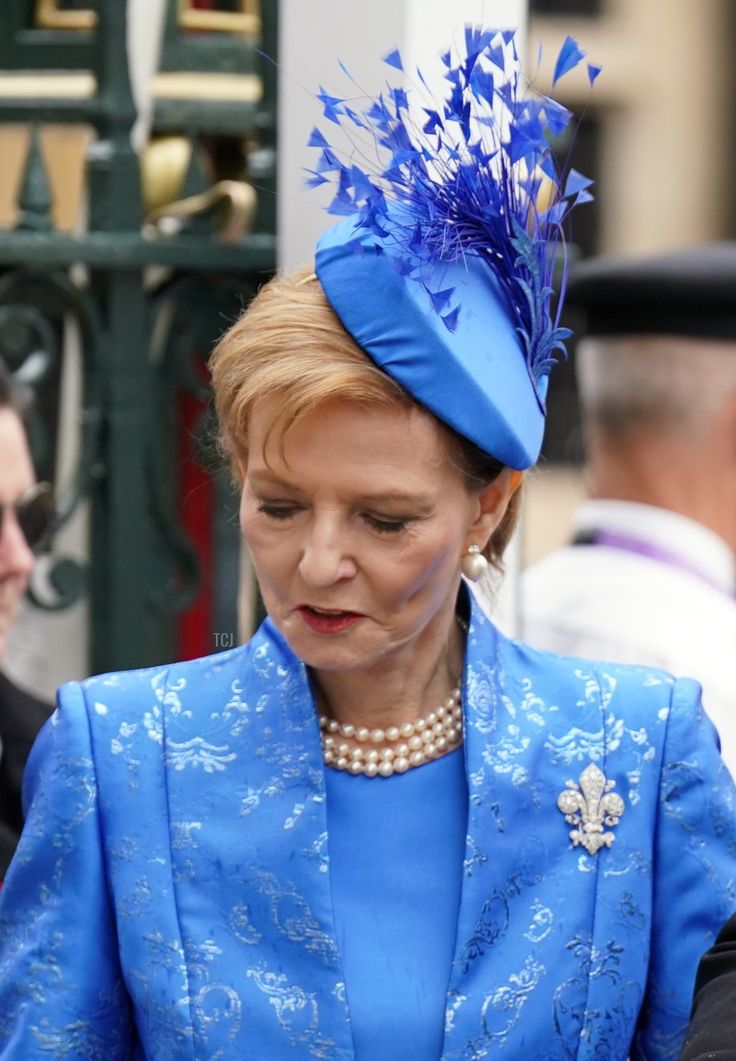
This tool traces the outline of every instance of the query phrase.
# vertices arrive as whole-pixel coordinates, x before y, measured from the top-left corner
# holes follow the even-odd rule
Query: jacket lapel
[[[193,1014],[204,1056],[235,1056],[230,1052],[258,1041],[263,1056],[321,1057],[346,1061],[354,1056],[342,974],[335,938],[327,864],[325,800],[319,731],[306,671],[267,621],[249,645],[223,657],[222,664],[180,689],[169,687],[165,694],[167,702],[166,755],[169,781],[174,873],[178,879],[177,898],[190,971]]]
[[[582,875],[556,801],[567,780],[548,752],[549,739],[569,723],[570,713],[562,710],[533,668],[522,668],[523,649],[504,640],[476,606],[472,605],[464,676],[465,752],[469,794],[468,832],[455,955],[449,985],[444,1060],[482,1058],[502,1045],[516,1057],[521,1050],[546,1049],[554,1038],[560,1056],[574,1056],[587,992],[586,964],[595,910],[597,863],[593,860]],[[600,709],[595,707],[596,725],[600,724]]]

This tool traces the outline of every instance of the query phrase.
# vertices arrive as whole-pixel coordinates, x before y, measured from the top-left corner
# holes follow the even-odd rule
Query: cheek
[[[246,498],[240,505],[240,526],[263,599],[268,612],[278,611],[280,603],[292,596],[301,553],[301,537],[299,529],[290,522],[275,522],[259,511],[255,502]]]
[[[247,498],[242,498],[240,508],[240,527],[253,564],[260,581],[264,576],[270,577],[278,566],[280,556],[283,551],[283,536],[275,533],[273,528],[265,525],[264,517]]]
[[[443,598],[459,576],[460,566],[458,536],[450,530],[442,531],[435,530],[432,534],[421,535],[380,566],[380,577],[387,596],[402,605]]]
[[[258,510],[258,502],[244,491],[241,497],[239,512],[239,519],[241,531],[249,549],[254,556],[268,551],[278,544],[284,536],[278,532],[282,529],[280,525],[269,522],[262,512]]]

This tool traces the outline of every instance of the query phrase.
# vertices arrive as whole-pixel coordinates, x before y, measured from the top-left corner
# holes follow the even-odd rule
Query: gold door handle
[[[149,212],[146,217],[146,222],[157,227],[163,219],[183,219],[211,211],[216,206],[223,202],[225,208],[219,228],[220,239],[224,242],[235,242],[249,230],[256,207],[256,193],[252,186],[244,181],[224,180],[218,182],[204,192],[163,205]]]

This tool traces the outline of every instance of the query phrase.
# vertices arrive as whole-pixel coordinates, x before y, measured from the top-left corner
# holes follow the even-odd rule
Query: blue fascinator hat
[[[434,415],[496,459],[520,471],[536,463],[542,444],[548,376],[570,333],[559,325],[566,276],[563,224],[572,206],[591,199],[589,180],[573,170],[560,174],[549,141],[567,130],[573,115],[556,101],[531,91],[520,72],[514,32],[466,28],[462,53],[443,55],[447,98],[437,106],[419,69],[409,87],[390,86],[375,99],[345,99],[320,91],[325,118],[343,128],[352,146],[347,154],[333,147],[321,129],[314,129],[309,142],[320,154],[307,182],[312,188],[332,180],[337,190],[328,211],[342,217],[317,243],[315,270],[327,298],[344,327],[366,354]],[[580,63],[585,53],[568,37],[556,61],[553,83]],[[384,59],[409,82],[398,50]],[[562,279],[556,299],[551,279],[562,260]],[[588,78],[592,84],[601,69],[588,63]]]

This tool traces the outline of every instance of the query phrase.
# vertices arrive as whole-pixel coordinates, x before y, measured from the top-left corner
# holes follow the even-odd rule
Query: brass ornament
[[[97,21],[97,13],[93,10],[69,10],[59,9],[58,0],[36,0],[34,19],[35,25],[39,28],[62,29],[80,31],[87,31],[95,28]]]
[[[250,229],[257,204],[256,190],[245,181],[222,180],[194,195],[178,198],[191,159],[192,145],[188,138],[181,136],[169,136],[152,140],[144,150],[141,161],[143,195],[146,212],[146,223],[163,234],[176,230],[188,218],[207,213],[217,208],[219,235],[223,242],[233,242],[243,237]]]

